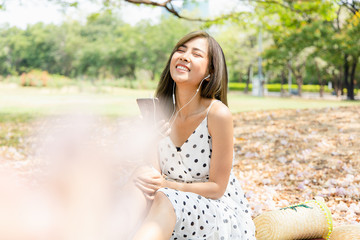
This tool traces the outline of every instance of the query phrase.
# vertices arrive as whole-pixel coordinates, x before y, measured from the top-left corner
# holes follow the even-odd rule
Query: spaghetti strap
[[[219,102],[221,100],[216,100],[212,102],[209,107],[207,111],[206,117],[207,117],[212,106],[215,102]]]

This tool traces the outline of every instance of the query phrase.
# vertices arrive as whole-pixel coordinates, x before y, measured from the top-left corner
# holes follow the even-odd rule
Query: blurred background
[[[0,205],[8,214],[0,215],[0,228],[9,232],[0,232],[3,239],[56,239],[52,233],[57,232],[77,233],[83,237],[59,237],[59,239],[100,239],[92,226],[98,226],[101,219],[93,214],[107,211],[100,208],[107,199],[88,197],[96,195],[110,196],[116,192],[106,188],[114,171],[121,177],[129,174],[139,161],[137,154],[142,145],[148,145],[144,139],[144,131],[134,128],[139,112],[135,98],[153,96],[159,77],[176,42],[186,33],[200,29],[209,32],[222,46],[227,62],[229,78],[229,106],[234,115],[235,159],[234,170],[247,194],[254,216],[262,212],[320,196],[324,197],[337,223],[360,224],[360,161],[359,137],[360,131],[359,91],[360,83],[360,0],[156,0],[0,0],[0,171],[7,169],[0,183],[0,196],[8,196]],[[21,190],[15,191],[18,178],[6,177],[10,172],[25,180],[26,189],[32,189],[52,175],[59,178],[44,193],[34,196]],[[55,206],[65,206],[47,198],[55,188],[65,197],[69,195],[70,213],[65,218],[57,217],[58,210]],[[67,217],[81,221],[89,220],[82,229],[71,228],[66,231],[55,229],[60,218],[67,227]],[[51,174],[42,161],[47,155],[50,160],[59,158],[60,168],[55,161],[53,168],[60,170],[58,175]],[[118,229],[118,217],[126,222],[122,210],[117,212],[109,205],[111,212],[116,212],[114,229]],[[21,209],[32,212],[23,220],[12,213],[23,214]],[[62,119],[62,113],[83,114],[83,116]],[[98,205],[98,212],[89,211]],[[22,203],[12,199],[26,199]],[[33,230],[32,235],[23,229]],[[44,234],[44,228],[52,232]],[[119,167],[113,168],[114,161]]]
[[[360,27],[359,0],[277,0],[273,1],[259,0],[232,0],[224,1],[214,0],[184,1],[93,0],[1,0],[0,5],[0,81],[2,88],[10,84],[33,89],[29,91],[37,95],[36,90],[69,88],[65,92],[96,88],[97,92],[106,91],[117,91],[113,88],[140,89],[154,89],[171,50],[178,39],[188,32],[200,29],[208,31],[219,41],[225,53],[228,66],[230,89],[256,96],[297,96],[344,99],[353,100],[357,98],[359,85]]]
[[[229,107],[233,113],[264,110],[317,108],[359,105],[360,47],[360,0],[201,0],[170,0],[164,1],[124,0],[0,0],[0,147],[8,152],[9,147],[16,153],[25,149],[23,137],[33,129],[28,123],[43,116],[52,116],[71,111],[85,110],[107,118],[130,117],[140,114],[135,99],[139,97],[148,97],[153,95],[161,73],[176,42],[188,32],[201,29],[207,31],[221,44],[227,60],[229,79]]]

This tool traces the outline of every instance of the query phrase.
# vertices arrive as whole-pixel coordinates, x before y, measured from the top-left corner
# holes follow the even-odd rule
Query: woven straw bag
[[[280,209],[263,213],[255,218],[254,221],[256,228],[256,236],[257,240],[288,240],[321,238],[328,239],[332,231],[332,219],[330,211],[322,200],[312,200],[306,202]]]
[[[330,237],[331,240],[360,240],[360,225],[345,225],[341,226],[335,227]]]

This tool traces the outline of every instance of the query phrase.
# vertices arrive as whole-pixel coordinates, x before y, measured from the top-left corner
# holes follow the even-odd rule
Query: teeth
[[[189,71],[188,69],[182,66],[177,66],[177,68],[182,70]]]

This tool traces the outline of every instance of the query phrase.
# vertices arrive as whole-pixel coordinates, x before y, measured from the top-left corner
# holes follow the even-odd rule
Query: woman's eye
[[[201,54],[196,53],[192,54],[197,57],[202,57]]]
[[[182,49],[177,49],[178,52],[186,52]]]

